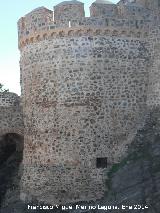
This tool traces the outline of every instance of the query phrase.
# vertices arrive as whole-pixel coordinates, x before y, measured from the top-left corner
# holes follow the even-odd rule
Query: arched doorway
[[[1,136],[0,137],[0,207],[4,206],[7,199],[7,201],[16,199],[16,194],[18,194],[19,188],[19,184],[21,175],[21,171],[20,166],[22,161],[23,155],[23,144],[24,139],[21,135],[14,133],[8,133]]]

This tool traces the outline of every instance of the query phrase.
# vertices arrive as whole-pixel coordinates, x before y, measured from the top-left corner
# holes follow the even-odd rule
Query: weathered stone
[[[76,1],[63,2],[55,6],[53,22],[53,12],[43,7],[38,8],[32,11],[18,21],[19,47],[21,54],[20,65],[21,75],[22,101],[20,107],[18,97],[13,94],[0,94],[0,131],[1,135],[12,132],[22,135],[24,130],[23,174],[21,184],[21,198],[27,202],[33,199],[52,204],[63,204],[68,202],[87,201],[102,198],[105,191],[105,168],[98,168],[96,163],[99,158],[107,160],[108,167],[120,161],[127,152],[129,146],[137,134],[138,129],[143,127],[148,110],[160,105],[160,80],[159,69],[160,65],[159,42],[160,30],[158,26],[160,18],[158,0],[154,0],[152,5],[146,0],[137,0],[133,2],[128,0],[122,0],[117,5],[102,1],[95,1],[91,7],[91,17],[85,17],[83,3]],[[128,164],[120,170],[113,179],[113,189],[119,189],[118,195],[120,200],[134,191],[131,184],[138,186],[142,181],[141,171],[143,166],[148,184],[153,179],[148,169],[148,164],[152,164],[152,170],[157,170],[156,157],[152,162],[147,159],[139,164],[134,164],[132,170],[128,169]],[[153,126],[149,126],[145,134],[138,133],[140,137],[135,142],[140,148],[144,145],[137,143],[143,139],[147,141],[153,131]],[[158,151],[159,146],[154,144],[151,155],[158,156]],[[141,196],[140,191],[133,193],[133,197]],[[137,178],[132,182],[132,173],[137,174]],[[152,141],[159,140],[158,133],[156,138],[151,137]],[[158,184],[159,180],[155,178],[154,182]],[[129,189],[124,188],[125,181]],[[160,129],[158,125],[154,125],[154,128]],[[119,176],[122,181],[118,184]],[[127,175],[122,177],[126,170]],[[23,113],[20,109],[23,105]],[[156,116],[154,112],[152,120]],[[123,188],[125,193],[120,192]],[[148,188],[147,193],[152,189]]]

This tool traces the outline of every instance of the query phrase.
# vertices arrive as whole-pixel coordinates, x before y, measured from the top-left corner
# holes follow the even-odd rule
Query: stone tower
[[[145,8],[141,14],[142,8],[136,5],[122,5],[120,9],[117,5],[111,4],[107,1],[95,1],[90,8],[91,17],[84,17],[84,4],[75,0],[63,2],[54,7],[54,13],[44,7],[37,8],[20,19],[18,23],[19,41],[19,47],[21,54],[20,64],[23,112],[24,118],[24,156],[23,160],[24,168],[21,193],[21,199],[26,200],[33,198],[53,204],[97,199],[102,197],[104,193],[105,171],[113,163],[118,161],[127,149],[127,145],[131,142],[138,127],[142,125],[146,108],[148,73],[149,51],[146,47],[148,33],[150,24],[151,15]]]

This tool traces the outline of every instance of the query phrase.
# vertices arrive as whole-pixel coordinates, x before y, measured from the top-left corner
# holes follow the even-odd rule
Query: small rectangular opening
[[[99,168],[107,168],[107,157],[103,157],[105,158],[97,158],[96,161],[96,167]]]

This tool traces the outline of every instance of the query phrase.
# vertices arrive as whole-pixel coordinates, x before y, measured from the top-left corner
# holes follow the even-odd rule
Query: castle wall
[[[147,94],[148,94],[147,100],[147,104],[149,107],[153,107],[158,106],[160,105],[160,68],[160,27],[158,26],[155,27],[154,26],[150,32],[149,46],[151,59],[151,63],[150,68],[151,66],[149,73],[149,79],[148,90]]]
[[[18,105],[20,100],[19,101],[19,97],[14,93],[4,92],[0,92],[0,107],[9,107]]]
[[[7,133],[12,133],[23,134],[23,125],[22,110],[19,104],[20,104],[20,101],[19,96],[13,93],[3,92],[4,93],[0,93],[0,135],[3,135]]]
[[[146,108],[146,89],[148,77],[147,67],[148,57],[148,52],[142,39],[118,35],[116,31],[114,36],[106,35],[92,34],[93,31],[85,31],[86,35],[80,32],[76,35],[51,37],[25,46],[21,49],[21,61],[20,61],[22,80],[22,87],[25,131],[24,154],[24,170],[22,192],[23,198],[27,199],[27,195],[55,204],[81,200],[89,200],[102,197],[104,190],[104,169],[96,168],[96,158],[106,157],[108,160],[108,165],[118,161],[126,149],[126,145],[131,141],[133,135],[143,119],[143,115]]]

